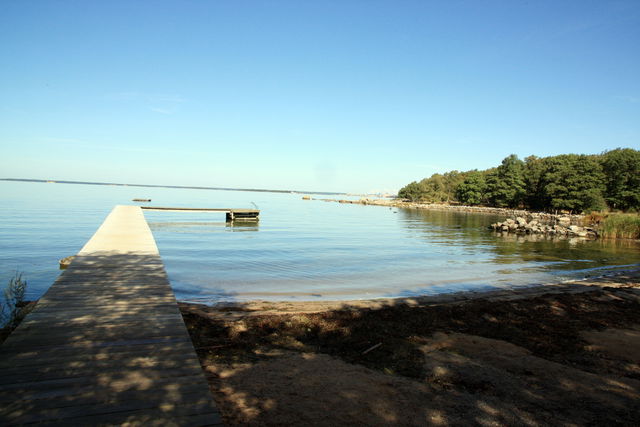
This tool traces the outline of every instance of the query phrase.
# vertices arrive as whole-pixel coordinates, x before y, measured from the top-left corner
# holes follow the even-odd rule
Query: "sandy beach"
[[[308,424],[319,425],[363,424],[378,425],[635,425],[640,417],[640,269],[613,275],[572,282],[484,292],[471,292],[415,298],[361,301],[281,303],[259,301],[234,305],[207,306],[183,303],[179,304],[219,407],[227,424],[276,425]]]

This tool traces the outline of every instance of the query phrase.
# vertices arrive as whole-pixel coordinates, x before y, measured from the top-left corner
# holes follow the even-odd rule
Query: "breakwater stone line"
[[[0,425],[18,425],[32,423],[55,425],[172,425],[181,426],[223,425],[179,310],[155,242],[140,208],[135,206],[116,206],[93,236],[85,245],[68,268],[58,278],[36,306],[0,348]]]
[[[515,220],[519,217],[526,218],[527,221],[535,221],[542,224],[553,225],[566,222],[565,226],[576,225],[581,225],[585,216],[581,214],[535,212],[518,209],[477,206],[454,205],[443,203],[431,203],[411,202],[395,199],[374,199],[362,198],[358,200],[330,199],[315,199],[305,195],[302,200],[317,200],[327,202],[335,202],[343,204],[353,204],[377,206],[392,207],[407,209],[427,210],[485,214],[506,216]]]

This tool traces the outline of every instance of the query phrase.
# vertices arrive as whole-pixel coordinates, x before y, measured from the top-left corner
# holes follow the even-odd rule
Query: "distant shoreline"
[[[533,218],[541,218],[547,221],[552,221],[557,218],[564,217],[570,218],[572,224],[578,224],[585,215],[581,213],[560,213],[556,214],[552,213],[531,211],[523,209],[506,208],[485,206],[474,206],[440,203],[409,202],[402,199],[380,198],[362,198],[358,200],[332,199],[318,198],[308,198],[307,200],[329,202],[334,202],[342,204],[352,204],[376,206],[423,210],[450,211],[466,213],[475,213],[497,215],[501,215],[514,218],[518,216]]]
[[[51,183],[64,184],[96,185],[107,186],[139,187],[150,188],[192,189],[209,190],[230,191],[257,192],[282,193],[307,194],[326,195],[348,195],[348,193],[292,190],[259,189],[249,188],[210,187],[206,186],[186,186],[168,185],[146,184],[115,183],[83,181],[59,180],[31,179],[15,178],[0,178],[0,181],[21,182]]]

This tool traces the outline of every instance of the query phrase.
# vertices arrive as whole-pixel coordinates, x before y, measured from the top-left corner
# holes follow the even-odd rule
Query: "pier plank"
[[[116,206],[96,232],[27,317],[0,348],[0,425],[36,423],[48,425],[218,425],[222,423],[178,308],[154,240],[140,208],[133,206]]]

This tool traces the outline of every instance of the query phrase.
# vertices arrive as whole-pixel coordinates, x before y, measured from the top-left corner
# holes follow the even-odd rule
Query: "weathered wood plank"
[[[68,373],[76,372],[80,373],[84,369],[96,369],[107,370],[111,369],[152,368],[156,368],[167,369],[173,367],[182,369],[188,367],[200,369],[193,359],[185,357],[179,353],[167,354],[163,358],[142,356],[136,357],[129,356],[125,359],[77,360],[70,363],[66,360],[58,359],[56,364],[56,358],[49,363],[26,367],[18,366],[14,366],[4,369],[0,373],[0,384],[9,384],[9,377],[13,378],[22,375],[19,379],[23,381],[28,373],[30,378],[37,376],[54,374],[61,377],[68,376]]]
[[[111,387],[96,387],[96,383],[87,377],[82,377],[46,382],[49,387],[35,387],[27,389],[15,389],[0,392],[0,420],[2,415],[2,409],[7,402],[32,402],[36,400],[47,399],[68,398],[89,393],[97,395],[111,395],[123,393],[137,393],[148,399],[157,399],[159,395],[173,394],[178,395],[195,387],[201,387],[204,380],[201,374],[193,376],[155,378],[153,390],[142,387],[124,387],[117,382]]]
[[[143,339],[179,339],[184,336],[184,332],[179,326],[173,325],[169,325],[161,328],[144,328],[139,330],[135,330],[119,327],[102,330],[94,329],[84,329],[80,331],[71,331],[60,328],[46,332],[35,328],[21,334],[9,343],[7,349],[22,347],[32,348],[41,347],[54,347],[58,348],[62,345],[75,347],[82,346],[83,348],[88,345],[93,346],[98,343],[113,343],[125,341],[128,342]]]
[[[80,417],[50,422],[44,422],[38,423],[38,426],[58,426],[79,425],[120,426],[125,425],[129,427],[142,426],[149,427],[179,427],[212,426],[224,426],[218,413],[213,411],[207,414],[197,413],[196,414],[173,417],[167,417],[164,413],[156,411],[137,411],[133,412],[119,413],[89,417]]]
[[[139,207],[117,206],[40,301],[35,308],[0,348],[0,425],[35,423],[51,425],[219,425],[221,421],[179,311],[154,240]]]
[[[117,404],[125,402],[138,402],[144,399],[140,399],[142,391],[130,391],[107,394],[100,394],[90,391],[68,396],[62,396],[42,399],[38,404],[43,409],[51,409],[71,407],[78,407],[86,405],[102,405]],[[163,399],[163,403],[170,404],[179,404],[193,402],[205,401],[208,397],[202,395],[199,386],[190,390],[186,389],[180,394],[168,393]],[[1,411],[8,413],[15,411],[24,410],[18,402],[7,402]],[[147,402],[143,402],[140,406],[145,406]]]
[[[189,355],[192,348],[191,343],[175,343],[170,346],[158,348],[156,345],[138,345],[103,349],[98,353],[86,353],[80,349],[73,349],[59,350],[54,353],[44,350],[33,350],[9,357],[0,361],[0,369],[12,369],[18,367],[30,367],[35,368],[39,366],[56,366],[61,369],[68,366],[73,366],[77,363],[87,361],[94,361],[124,359],[151,356],[156,357],[175,358],[179,355]]]
[[[128,399],[110,398],[101,399],[95,396],[79,396],[72,400],[67,398],[67,406],[57,406],[50,401],[40,403],[44,410],[35,414],[22,413],[23,409],[13,409],[10,404],[7,413],[21,416],[24,422],[29,423],[45,421],[52,418],[63,419],[136,411],[172,410],[177,404],[184,408],[191,408],[186,412],[192,412],[195,407],[200,407],[208,411],[213,410],[209,401],[196,391],[193,391],[176,399],[170,396],[162,401],[150,401],[138,398],[137,394],[129,394]]]

